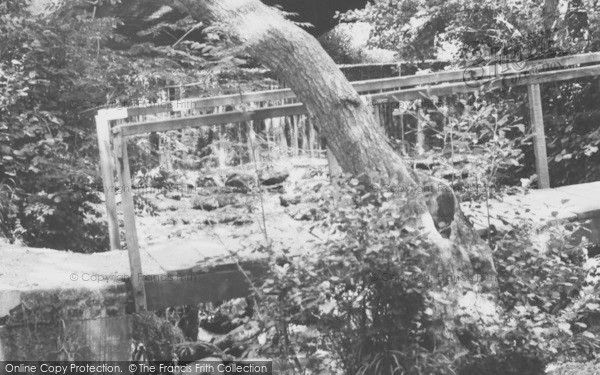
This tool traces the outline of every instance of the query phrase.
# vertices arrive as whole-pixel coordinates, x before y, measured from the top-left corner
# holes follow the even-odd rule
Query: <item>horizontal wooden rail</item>
[[[492,77],[497,77],[504,74],[521,73],[532,69],[540,71],[562,67],[600,62],[600,53],[589,53],[548,59],[481,66],[474,66],[456,70],[439,72],[438,73],[358,81],[352,83],[355,89],[360,93],[383,90],[398,89],[405,87],[436,84],[455,81],[464,82],[474,79],[481,80]],[[222,106],[231,106],[249,103],[290,99],[295,98],[295,94],[289,89],[271,90],[219,96],[206,98],[196,98],[179,100],[145,107],[135,107],[127,108],[128,117],[194,109],[208,108]],[[466,91],[471,92],[476,90]]]
[[[487,80],[488,81],[481,80],[478,85],[468,85],[463,82],[453,83],[403,90],[393,91],[370,95],[369,99],[375,103],[390,101],[405,101],[426,98],[432,95],[439,96],[447,96],[461,93],[480,92],[484,92],[504,88],[521,86],[531,84],[536,84],[569,80],[573,79],[600,75],[600,65],[586,67],[529,74],[513,74]]]
[[[129,117],[136,116],[169,112],[176,112],[193,109],[214,108],[212,107],[241,105],[247,103],[281,100],[295,98],[294,93],[289,89],[278,89],[274,90],[261,91],[237,94],[224,95],[212,97],[202,98],[183,99],[145,107],[133,107],[127,109]]]
[[[452,82],[465,83],[472,86],[476,86],[480,80],[484,82],[487,79],[498,78],[503,75],[516,74],[523,74],[529,70],[541,71],[569,67],[567,66],[600,62],[600,53],[591,53],[540,60],[529,61],[518,63],[513,63],[482,66],[472,66],[457,70],[440,72],[428,74],[372,80],[359,82],[355,82],[354,86],[359,92],[381,90],[423,85],[439,84]],[[471,77],[472,73],[476,77]]]
[[[190,127],[197,127],[260,120],[279,117],[306,114],[307,110],[302,103],[288,105],[254,109],[245,111],[233,111],[216,114],[201,115],[197,116],[160,120],[149,122],[144,122],[115,126],[112,130],[114,134],[122,133],[123,136],[129,136],[148,133],[182,129]]]
[[[367,96],[369,100],[376,103],[390,101],[405,101],[425,98],[432,95],[439,96],[446,96],[460,93],[481,92],[536,83],[558,82],[583,77],[600,75],[600,65],[562,70],[528,74],[524,73],[506,75],[502,77],[489,79],[487,82],[482,80],[479,85],[473,86],[459,82],[380,93]],[[261,120],[271,118],[305,114],[307,110],[302,103],[254,109],[243,111],[233,111],[222,113],[144,122],[120,125],[113,128],[113,133],[122,132],[122,136],[130,136],[155,132],[183,129],[183,128]]]

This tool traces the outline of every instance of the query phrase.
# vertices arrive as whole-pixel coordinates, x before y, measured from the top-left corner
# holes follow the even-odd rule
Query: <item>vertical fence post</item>
[[[382,125],[381,124],[380,104],[374,103],[372,103],[373,107],[373,115],[378,125]]]
[[[299,153],[299,131],[298,127],[299,127],[300,116],[292,116],[291,118],[292,132],[292,139],[293,155],[298,157]]]
[[[255,121],[250,119],[247,123],[248,131],[247,130],[248,138],[247,143],[250,163],[260,163],[260,148],[257,142],[258,142],[254,128]]]
[[[279,146],[281,150],[281,155],[285,157],[289,157],[288,150],[289,146],[286,138],[285,127],[285,120],[282,116],[277,119],[277,130]]]
[[[315,139],[316,141],[314,124],[315,120],[314,118],[310,118],[307,125],[308,125],[308,132],[309,132],[308,136],[309,156],[311,157],[315,157]]]
[[[398,117],[399,123],[399,127],[401,143],[401,151],[403,155],[407,155],[408,153],[407,146],[405,138],[404,116],[404,111],[403,113],[402,111]]]
[[[590,239],[591,241],[592,242],[596,244],[600,244],[600,217],[596,217],[591,219],[591,237]]]
[[[544,125],[540,89],[539,84],[528,84],[528,94],[530,117],[534,135],[533,141],[534,145],[535,160],[538,179],[538,186],[542,189],[550,188],[550,183],[548,163]]]
[[[131,279],[131,284],[133,292],[136,312],[147,311],[146,295],[143,277],[135,217],[135,209],[128,155],[126,138],[119,132],[115,137],[115,153],[117,164],[117,169],[122,197],[122,205],[127,247],[130,267]]]
[[[416,151],[417,155],[423,155],[425,151],[425,142],[424,123],[425,117],[423,113],[422,104],[422,100],[418,100],[417,114],[416,145]]]
[[[112,162],[110,144],[110,126],[109,121],[113,119],[108,111],[104,110],[100,110],[95,118],[99,151],[101,173],[107,213],[107,219],[111,250],[116,250],[120,249],[120,238],[117,213],[114,174],[114,167]]]

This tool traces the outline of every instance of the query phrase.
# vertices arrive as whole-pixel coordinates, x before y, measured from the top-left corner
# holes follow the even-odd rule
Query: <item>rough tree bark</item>
[[[320,125],[322,135],[344,171],[364,177],[372,183],[399,188],[409,191],[426,193],[414,195],[420,199],[422,226],[439,250],[439,259],[445,270],[463,275],[483,274],[495,275],[491,251],[479,238],[461,212],[457,199],[444,182],[415,173],[408,168],[402,159],[391,147],[383,130],[378,124],[369,105],[363,101],[334,62],[312,36],[292,23],[284,19],[278,11],[263,4],[257,0],[175,0],[172,5],[202,21],[223,24],[232,39],[244,46],[245,50],[273,72],[276,76],[286,82]],[[450,224],[442,234],[438,229],[441,223]]]

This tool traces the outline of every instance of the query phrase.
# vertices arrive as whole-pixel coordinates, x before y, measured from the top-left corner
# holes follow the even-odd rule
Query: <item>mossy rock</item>
[[[199,209],[207,211],[212,211],[222,207],[231,206],[239,206],[244,204],[245,200],[241,199],[238,195],[234,194],[220,194],[222,195],[207,196],[203,196],[199,195],[193,198],[192,203],[192,207],[195,209]]]

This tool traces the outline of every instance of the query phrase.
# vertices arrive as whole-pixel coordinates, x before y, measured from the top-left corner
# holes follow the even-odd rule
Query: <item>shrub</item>
[[[515,103],[509,102],[494,103],[488,97],[482,97],[441,102],[438,97],[434,96],[424,101],[421,108],[417,107],[416,103],[402,112],[412,116],[421,116],[426,126],[425,131],[431,132],[430,144],[433,148],[424,154],[416,157],[418,167],[429,170],[434,176],[448,180],[453,188],[462,200],[485,198],[487,193],[494,195],[494,187],[504,184],[518,182],[518,173],[522,165],[523,155],[522,147],[525,142],[525,126],[517,115],[510,114]]]
[[[45,247],[62,250],[69,250],[86,253],[104,251],[108,249],[109,240],[108,233],[102,212],[98,211],[96,207],[101,203],[98,192],[93,188],[97,185],[93,183],[85,176],[73,176],[65,175],[52,180],[48,179],[46,187],[40,191],[33,192],[18,200],[18,210],[13,215],[15,226],[13,234],[32,247]]]
[[[585,285],[586,276],[584,243],[574,243],[569,240],[571,234],[577,230],[576,226],[548,228],[545,232],[547,243],[537,244],[531,240],[531,233],[536,233],[530,222],[516,223],[512,231],[497,234],[494,238],[493,245],[499,284],[499,300],[502,311],[501,319],[495,324],[484,324],[471,320],[463,320],[462,325],[469,328],[477,349],[461,361],[460,374],[488,373],[493,374],[544,374],[546,366],[552,361],[589,360],[597,356],[600,342],[585,322],[586,306],[595,307],[593,293]]]
[[[430,254],[433,250],[415,227],[415,210],[408,200],[388,192],[366,188],[357,178],[339,183],[339,190],[326,189],[318,205],[327,218],[321,223],[330,237],[323,248],[292,257],[282,248],[271,247],[273,258],[269,276],[256,296],[259,308],[253,323],[261,328],[249,341],[248,354],[286,359],[289,369],[301,367],[299,357],[307,356],[307,368],[317,374],[342,369],[345,374],[390,374],[394,373],[469,374],[489,373],[516,374],[542,374],[549,361],[593,358],[597,355],[599,341],[587,327],[597,300],[585,289],[584,244],[571,243],[565,234],[575,229],[555,228],[550,230],[548,248],[532,243],[528,236],[533,230],[527,223],[517,222],[511,232],[499,234],[492,242],[498,273],[500,315],[485,315],[465,306],[455,315],[456,335],[460,345],[442,345],[437,339],[443,322],[433,314],[435,304],[441,298],[432,292],[436,281],[423,275],[435,275],[436,270]]]
[[[262,317],[260,323],[264,330],[258,345],[251,347],[256,355],[286,356],[293,359],[300,351],[307,356],[312,370],[323,371],[342,368],[345,374],[390,374],[394,372],[449,373],[451,348],[436,347],[435,333],[436,323],[432,316],[430,289],[432,280],[420,276],[430,273],[433,265],[429,256],[429,244],[416,231],[414,210],[407,200],[383,191],[366,191],[366,187],[357,180],[341,182],[339,191],[325,189],[319,205],[326,216],[324,223],[332,238],[323,249],[312,251],[296,258],[287,256],[283,250],[275,259],[271,272],[262,289],[257,317]]]

